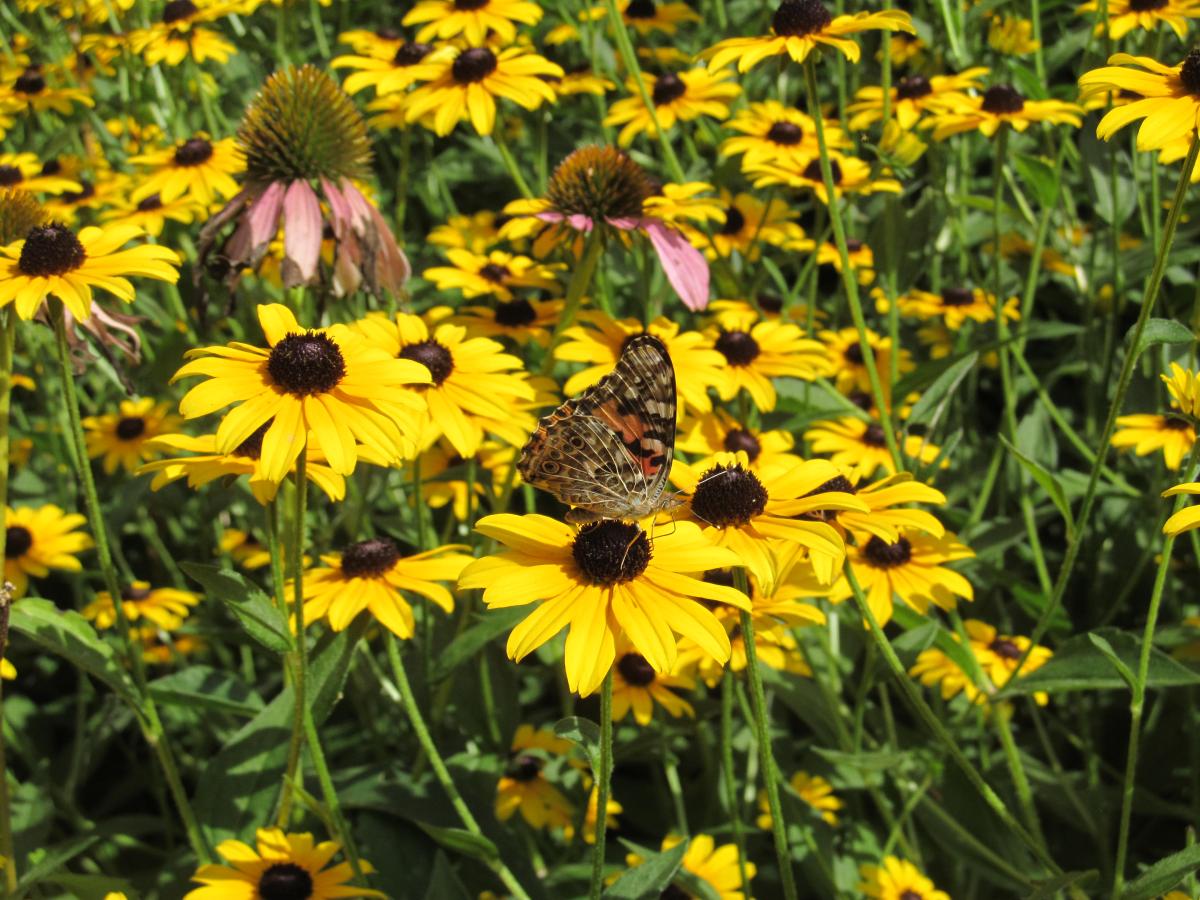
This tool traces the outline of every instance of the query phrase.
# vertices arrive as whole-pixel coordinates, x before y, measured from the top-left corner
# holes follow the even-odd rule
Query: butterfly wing
[[[644,334],[629,340],[614,370],[594,386],[541,420],[538,430],[523,449],[519,469],[526,482],[555,494],[560,500],[603,518],[640,518],[655,512],[664,493],[673,455],[676,424],[676,395],[674,370],[665,345],[655,336]]]

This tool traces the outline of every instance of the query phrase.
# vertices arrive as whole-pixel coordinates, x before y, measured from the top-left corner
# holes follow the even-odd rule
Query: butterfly
[[[673,456],[676,427],[676,395],[675,372],[665,344],[654,335],[640,334],[627,341],[614,370],[590,388],[541,419],[536,432],[523,448],[518,468],[525,482],[548,491],[573,508],[566,516],[568,522],[581,523],[602,519],[640,519],[680,505],[682,501],[665,490]]]

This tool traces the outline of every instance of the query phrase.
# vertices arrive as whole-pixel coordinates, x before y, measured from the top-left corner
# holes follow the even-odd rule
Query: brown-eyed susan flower
[[[858,331],[855,327],[821,331],[818,335],[825,346],[829,357],[829,368],[835,375],[835,385],[840,393],[847,395],[857,392],[869,393],[872,388]],[[883,382],[885,401],[890,403],[891,387],[886,376],[890,371],[892,355],[897,352],[893,347],[891,339],[867,328],[867,343],[872,353],[877,372]],[[899,374],[904,374],[913,370],[916,366],[909,352],[901,347],[897,361]]]
[[[513,288],[528,288],[555,289],[558,285],[553,268],[539,263],[528,257],[499,250],[493,250],[486,254],[453,248],[446,251],[446,256],[452,265],[432,267],[423,271],[421,276],[433,282],[439,291],[460,290],[466,299],[491,295],[505,301],[513,300]]]
[[[412,92],[405,102],[404,115],[407,122],[417,122],[430,115],[433,130],[440,136],[448,135],[461,120],[469,120],[478,134],[490,135],[495,127],[497,96],[509,100],[528,110],[556,101],[555,91],[541,76],[562,77],[564,73],[560,66],[520,46],[511,46],[497,52],[486,46],[455,47],[446,46],[415,67],[423,84]]]
[[[644,331],[659,338],[666,347],[676,374],[677,408],[702,413],[712,412],[712,399],[708,392],[710,388],[726,389],[725,359],[700,332],[681,329],[680,325],[661,316],[646,327],[636,319],[615,320],[599,311],[585,310],[578,315],[578,324],[565,330],[562,341],[555,349],[555,359],[584,363],[589,365],[571,376],[564,385],[564,393],[573,396],[597,382],[614,368],[626,343],[634,336]]]
[[[554,169],[545,197],[511,202],[503,211],[516,219],[510,224],[530,235],[529,224],[536,224],[538,231],[550,231],[565,238],[563,243],[570,244],[576,234],[586,234],[600,228],[607,236],[639,231],[648,238],[658,257],[669,282],[687,307],[694,311],[703,309],[708,302],[709,272],[707,262],[678,229],[647,203],[657,192],[647,173],[624,152],[613,146],[583,146],[570,154]]]
[[[479,45],[492,36],[501,44],[511,44],[516,38],[516,23],[535,25],[543,15],[541,5],[527,0],[420,0],[403,18],[402,25],[423,25],[417,34],[417,41],[446,40],[462,36],[469,45]]]
[[[5,82],[0,84],[0,101],[13,112],[36,113],[52,111],[65,116],[71,114],[77,105],[93,107],[96,103],[87,89],[71,86],[61,86],[59,82],[71,80],[70,74],[59,68],[32,64],[23,70],[9,75]]]
[[[243,171],[245,163],[242,154],[231,137],[214,141],[204,134],[198,134],[171,146],[130,157],[129,163],[146,167],[149,171],[139,176],[131,195],[131,201],[135,203],[156,194],[163,203],[185,196],[204,206],[234,196],[240,190],[234,176]]]
[[[478,531],[506,546],[506,551],[469,564],[458,581],[460,589],[483,588],[483,602],[493,609],[537,603],[537,608],[509,634],[508,655],[518,661],[568,626],[564,663],[570,690],[585,696],[597,690],[615,662],[617,636],[623,633],[657,673],[671,672],[677,659],[676,634],[691,638],[709,654],[721,660],[728,659],[730,648],[727,634],[701,599],[749,609],[746,595],[725,586],[709,584],[692,576],[711,565],[738,565],[736,553],[708,542],[693,522],[677,522],[671,530],[656,531],[653,540],[638,524],[613,520],[591,523],[578,531],[545,516],[500,514],[484,517],[475,525]]]
[[[171,201],[164,202],[159,194],[152,194],[136,202],[131,201],[112,204],[101,214],[102,222],[127,225],[139,228],[151,236],[157,238],[161,235],[168,221],[186,225],[191,223],[203,213],[205,207],[185,195]]]
[[[376,537],[348,545],[341,553],[321,555],[322,566],[307,570],[303,582],[305,622],[324,618],[334,632],[342,631],[365,609],[378,621],[401,639],[411,639],[414,628],[413,610],[404,593],[419,594],[449,614],[453,609],[453,595],[437,581],[455,581],[472,558],[458,551],[468,549],[459,545],[446,545],[435,550],[405,556],[396,542],[386,537]]]
[[[353,182],[368,173],[371,154],[366,125],[350,99],[325,72],[310,65],[282,69],[268,78],[247,110],[238,131],[237,144],[246,161],[245,185],[201,230],[195,279],[199,282],[206,260],[215,255],[228,267],[227,286],[233,288],[243,268],[259,268],[282,223],[284,255],[281,272],[285,288],[314,283],[320,273],[322,242],[327,225],[332,232],[337,251],[328,279],[338,296],[355,292],[363,282],[372,294],[400,294],[410,273],[409,264],[382,215]],[[225,226],[236,221],[236,227],[225,240],[218,239]]]
[[[1173,537],[1190,530],[1200,527],[1200,505],[1191,505],[1184,508],[1170,516],[1163,527],[1163,533]],[[1182,494],[1195,495],[1200,493],[1200,482],[1192,482],[1177,485],[1163,492],[1162,497],[1170,497]]]
[[[890,621],[893,613],[893,597],[896,596],[919,613],[926,614],[931,605],[947,610],[956,608],[958,597],[974,600],[973,586],[958,572],[946,567],[946,563],[973,557],[974,552],[949,531],[938,537],[912,530],[904,530],[897,541],[889,542],[874,536],[859,541],[849,553],[850,564],[870,608],[881,627]],[[831,601],[840,602],[852,596],[853,591],[844,574],[834,586],[829,596]]]
[[[721,193],[721,201],[724,205],[722,224],[712,230],[711,238],[694,229],[685,228],[694,245],[700,247],[709,259],[728,257],[736,252],[749,262],[758,261],[764,245],[786,247],[789,251],[800,252],[813,249],[816,244],[805,237],[803,229],[794,220],[794,214],[785,200],[771,197],[766,203],[747,193],[732,194],[723,189]]]
[[[248,475],[252,494],[259,503],[266,504],[275,498],[280,483],[267,477],[262,464],[262,443],[270,422],[261,425],[248,437],[227,453],[217,452],[217,435],[163,434],[151,440],[147,449],[157,453],[168,454],[170,458],[145,463],[138,470],[138,474],[154,474],[150,489],[157,491],[169,483],[186,478],[188,486],[194,489],[218,479]],[[332,470],[317,447],[311,444],[306,449],[306,478],[315,484],[333,501],[340,501],[345,495],[344,477]],[[359,455],[366,461],[370,452],[360,446]],[[296,469],[293,461],[289,474]],[[183,456],[172,455],[179,453],[192,454]]]
[[[946,287],[938,294],[914,288],[895,299],[899,310],[903,316],[926,320],[940,318],[950,330],[959,330],[968,320],[980,323],[994,321],[996,314],[996,300],[994,295],[980,288]],[[1017,321],[1020,317],[1018,297],[1007,298],[1002,307],[1004,318],[1009,321]],[[878,296],[877,311],[886,315],[889,304],[882,292]]]
[[[166,665],[182,661],[186,657],[199,653],[207,648],[206,642],[197,635],[184,633],[172,635],[155,625],[149,624],[129,628],[135,645],[140,647],[143,660],[150,665]],[[113,900],[110,894],[104,900]]]
[[[724,127],[739,134],[722,141],[719,151],[722,157],[741,155],[743,168],[762,162],[776,163],[803,168],[819,155],[814,122],[805,112],[775,100],[751,103],[734,114]],[[851,145],[845,133],[835,121],[827,121],[824,125],[826,143],[829,148],[838,151],[848,149]]]
[[[1075,104],[1052,99],[1042,100],[1028,99],[1012,86],[1007,84],[994,84],[981,94],[964,95],[951,105],[937,111],[923,121],[919,127],[932,129],[933,139],[940,141],[957,134],[976,130],[986,137],[992,137],[1002,125],[1007,125],[1022,133],[1035,123],[1067,124],[1077,127],[1082,124],[1082,108]]]
[[[696,458],[691,462],[699,469],[707,469],[713,464],[718,453],[745,452],[750,470],[758,472],[797,465],[803,460],[793,453],[794,438],[787,430],[755,428],[743,423],[724,410],[718,409],[681,424],[681,437],[676,440],[676,449]]]
[[[850,510],[832,511],[823,515],[824,519],[855,533],[865,533],[889,542],[897,540],[901,531],[907,529],[921,531],[940,539],[946,531],[941,522],[929,512],[900,504],[925,503],[944,505],[947,499],[942,492],[931,486],[914,480],[911,474],[905,472],[891,475],[871,484],[852,481],[853,473],[838,477],[820,486],[816,492],[834,490],[853,494],[870,508],[866,513]]]
[[[918,73],[899,77],[889,91],[891,114],[903,129],[910,130],[927,111],[939,109],[962,99],[968,91],[982,88],[980,79],[988,74],[987,67],[973,67],[956,74],[926,76]],[[856,131],[866,128],[883,117],[884,97],[882,86],[866,86],[858,90],[853,101],[847,107],[850,129]]]
[[[463,458],[474,455],[488,430],[494,432],[505,420],[528,419],[523,431],[527,434],[535,426],[529,415],[516,409],[519,402],[535,400],[535,390],[522,375],[521,359],[505,352],[502,344],[484,337],[467,338],[465,327],[409,314],[399,314],[393,320],[382,314],[371,314],[353,326],[372,346],[393,359],[416,362],[426,370],[430,383],[412,386],[406,391],[426,408],[416,425],[415,439],[422,450],[443,435]]]
[[[34,193],[51,194],[82,191],[82,187],[79,182],[60,173],[51,166],[48,171],[34,153],[0,153],[0,188],[19,189]]]
[[[582,828],[582,838],[589,845],[594,845],[596,840],[596,831],[598,816],[598,785],[594,785],[590,791]],[[616,817],[624,812],[623,806],[610,795],[607,804],[605,823],[605,830],[619,828],[619,823]],[[574,833],[574,827],[573,823],[564,830],[564,838],[569,841],[573,839]]]
[[[854,416],[847,416],[836,419],[815,421],[804,433],[804,439],[814,454],[827,455],[834,464],[848,471],[852,477],[869,478],[882,467],[889,475],[896,474],[895,463],[888,449],[883,428],[880,424]],[[927,440],[924,436],[908,435],[900,441],[905,458],[918,461],[923,465],[932,464],[941,454],[940,448]],[[942,460],[941,467],[948,467],[948,460]]]
[[[224,64],[236,51],[236,47],[214,31],[201,25],[242,11],[245,3],[234,0],[170,0],[164,6],[159,20],[148,27],[134,30],[129,34],[128,41],[133,52],[141,55],[147,65],[165,64],[169,66],[178,66],[189,58],[199,64],[210,60]]]
[[[815,489],[841,474],[826,460],[810,460],[796,466],[759,475],[750,470],[745,452],[716,454],[713,466],[702,471],[676,460],[671,473],[672,482],[688,496],[688,514],[701,525],[701,534],[715,546],[728,548],[755,579],[765,595],[772,594],[780,568],[780,552],[797,544],[807,548],[822,582],[829,584],[845,558],[845,545],[840,534],[825,522],[796,518],[813,511],[849,509],[866,512],[867,506],[850,494],[834,491],[812,494]],[[720,564],[713,561],[706,569]]]
[[[674,35],[681,24],[688,22],[700,22],[703,18],[685,2],[664,2],[653,0],[619,0],[618,7],[625,25],[634,28],[639,35],[645,36],[657,31],[667,35]]]
[[[885,857],[879,865],[863,864],[860,868],[860,874],[863,880],[857,887],[867,897],[879,900],[951,900],[948,894],[935,888],[932,881],[921,873],[919,869],[911,863],[890,855]]]
[[[567,829],[573,826],[574,808],[560,790],[546,777],[545,770],[547,764],[556,758],[565,757],[572,751],[571,741],[558,737],[549,729],[534,729],[530,724],[522,724],[517,729],[512,742],[506,767],[498,783],[494,807],[496,818],[502,822],[508,821],[518,812],[533,829]]]
[[[534,343],[544,347],[548,346],[553,332],[560,319],[564,304],[563,300],[544,300],[521,296],[509,300],[491,299],[487,305],[463,306],[451,321],[464,326],[471,337],[507,338],[520,345]]]
[[[1143,151],[1161,149],[1179,139],[1192,136],[1200,123],[1200,49],[1192,49],[1177,66],[1167,66],[1151,58],[1119,53],[1109,57],[1108,66],[1092,70],[1080,77],[1081,100],[1105,91],[1130,91],[1139,99],[1110,109],[1097,125],[1097,137],[1106,140],[1123,127],[1140,119],[1144,120],[1137,133],[1137,148]]]
[[[5,507],[5,523],[6,531],[4,580],[14,585],[13,599],[23,597],[27,591],[29,577],[45,578],[51,570],[79,572],[82,567],[76,555],[92,547],[92,539],[86,533],[76,530],[86,523],[84,516],[74,513],[67,513],[56,505],[47,504],[39,507]]]
[[[695,686],[695,679],[686,673],[687,666],[677,666],[674,672],[659,674],[633,646],[626,637],[618,640],[613,676],[612,721],[622,721],[632,709],[636,724],[645,727],[651,722],[655,705],[661,706],[672,717],[694,717],[694,711],[691,705],[672,689],[691,691]]]
[[[126,620],[132,623],[144,620],[166,631],[170,631],[180,627],[200,600],[199,596],[191,592],[173,588],[152,588],[150,582],[135,580],[121,591],[121,605]],[[101,629],[111,629],[118,620],[112,596],[106,591],[99,591],[94,600],[82,608],[83,615]]]
[[[426,237],[426,243],[449,249],[464,249],[476,254],[485,254],[501,241],[500,231],[501,217],[491,210],[482,210],[472,214],[458,214],[450,216],[445,223],[433,228]]]
[[[268,565],[271,560],[270,549],[250,532],[234,528],[227,528],[222,530],[218,545],[222,553],[227,553],[235,563],[248,570],[261,569]]]
[[[577,95],[588,95],[602,97],[617,86],[614,82],[594,72],[588,62],[563,65],[564,74],[560,77],[544,76],[545,80],[554,88],[556,95],[560,98]]]
[[[629,147],[637,135],[645,133],[652,138],[657,136],[657,126],[665,130],[671,129],[677,121],[688,122],[703,116],[722,120],[728,116],[730,103],[740,92],[740,86],[730,81],[733,72],[697,68],[676,73],[667,71],[658,76],[647,74],[644,79],[654,107],[653,114],[644,102],[635,82],[631,80],[625,84],[631,95],[612,104],[604,121],[604,126],[621,126],[617,142],[623,147]]]
[[[645,210],[650,214],[674,225],[716,223],[724,220],[725,208],[718,198],[712,196],[714,187],[706,182],[688,182],[679,184],[667,182],[657,186],[658,190],[645,200]]]
[[[330,64],[331,68],[347,68],[357,70],[345,79],[343,86],[347,93],[354,94],[373,86],[377,96],[384,96],[405,90],[419,81],[417,67],[434,49],[431,44],[416,42],[389,42],[379,48],[381,52],[367,55],[345,55],[334,58]]]
[[[90,458],[101,458],[105,473],[113,474],[119,465],[129,472],[134,471],[140,464],[156,455],[155,449],[146,445],[149,440],[178,428],[181,420],[169,412],[168,403],[156,403],[152,398],[121,401],[118,412],[83,418],[82,424],[85,431],[86,448]]]
[[[736,844],[717,845],[713,837],[703,834],[692,837],[679,867],[705,883],[711,892],[722,900],[744,900],[742,872],[748,881],[754,877],[757,871],[754,863],[748,860],[740,861]],[[672,835],[663,839],[661,849],[665,852],[687,839]],[[634,867],[642,864],[643,860],[639,855],[632,853],[626,856],[627,866]],[[677,889],[684,896],[692,896],[673,882],[665,892],[671,897]]]
[[[1200,418],[1200,375],[1195,371],[1184,368],[1173,361],[1170,365],[1170,375],[1160,373],[1160,379],[1165,383],[1173,405],[1186,415]]]
[[[835,795],[833,787],[828,780],[819,775],[814,775],[802,770],[793,774],[787,785],[798,797],[815,810],[826,823],[835,827],[839,824],[839,812],[845,805],[843,801]],[[766,793],[760,790],[758,797],[759,814],[755,822],[760,829],[769,830],[774,826]]]
[[[861,54],[858,44],[845,36],[870,30],[915,32],[908,13],[894,10],[833,16],[820,0],[784,0],[772,16],[770,34],[762,36],[730,38],[722,41],[700,54],[708,63],[710,69],[719,69],[736,60],[739,72],[745,72],[769,57],[786,54],[796,63],[803,63],[811,52],[822,44],[836,49],[852,62],[857,62]]]
[[[256,831],[256,849],[238,840],[225,840],[215,848],[229,865],[209,864],[200,866],[191,879],[203,885],[190,891],[183,900],[267,900],[271,898],[305,897],[309,900],[334,900],[338,898],[363,897],[384,898],[384,893],[352,884],[354,870],[348,861],[325,868],[342,848],[337,841],[314,842],[312,833],[284,833],[280,828],[263,828]],[[374,871],[364,860],[358,864],[364,873]]]
[[[1181,415],[1163,414],[1134,414],[1117,417],[1116,428],[1111,440],[1112,447],[1131,448],[1136,455],[1144,456],[1161,450],[1166,467],[1172,471],[1177,471],[1195,443],[1197,430],[1190,420]]]
[[[189,351],[190,360],[176,373],[173,380],[198,375],[209,379],[191,388],[180,402],[180,412],[188,419],[204,416],[235,403],[236,408],[225,415],[217,432],[217,453],[230,454],[266,423],[270,424],[261,442],[260,464],[263,477],[275,483],[281,482],[310,441],[317,444],[334,472],[344,475],[354,471],[360,443],[384,461],[395,462],[413,454],[414,414],[425,408],[420,396],[404,388],[410,385],[431,383],[429,368],[410,359],[393,357],[344,325],[306,331],[288,308],[279,304],[259,305],[258,318],[269,347],[264,349],[240,343]]]
[[[1003,688],[1011,678],[1019,660],[1028,652],[1028,657],[1022,669],[1022,674],[1027,674],[1044,665],[1053,655],[1052,651],[1039,645],[1031,647],[1031,641],[1026,637],[1000,634],[995,627],[976,619],[968,619],[963,623],[968,636],[968,647],[987,683],[983,685],[977,685],[970,674],[964,672],[955,660],[939,648],[932,647],[922,651],[909,674],[928,687],[939,685],[942,699],[948,701],[962,692],[970,702],[986,702],[989,695]],[[1034,699],[1040,705],[1046,705],[1050,699],[1045,692],[1035,692]],[[961,637],[954,632],[951,639],[961,644]]]
[[[1033,22],[1029,19],[1005,13],[998,13],[991,16],[988,28],[987,41],[991,48],[1004,55],[1020,56],[1035,52],[1041,47],[1041,42],[1033,37]]]
[[[1109,37],[1113,40],[1118,40],[1137,28],[1147,31],[1155,31],[1160,24],[1165,24],[1182,40],[1186,40],[1191,18],[1200,17],[1200,5],[1193,0],[1111,0],[1106,5],[1107,17],[1106,22],[1098,22],[1095,27],[1095,35],[1101,35],[1107,27]],[[1077,13],[1084,15],[1098,13],[1100,6],[1097,0],[1089,0],[1076,8]]]
[[[93,287],[112,293],[125,302],[132,302],[136,293],[127,276],[139,276],[175,283],[178,278],[179,257],[169,248],[147,244],[120,250],[123,245],[145,234],[135,227],[124,225],[89,226],[76,233],[60,222],[33,227],[22,240],[0,247],[0,307],[13,304],[21,319],[31,319],[50,295],[60,299],[76,320],[87,320],[93,311]]]
[[[714,612],[729,635],[731,651],[729,662],[723,665],[700,651],[688,641],[683,642],[680,651],[681,665],[693,668],[709,688],[719,685],[726,672],[742,673],[747,667],[747,648],[738,610],[719,608]],[[804,658],[795,637],[777,622],[758,622],[756,615],[755,636],[755,653],[758,664],[790,676],[807,677],[812,676],[812,669]]]
[[[876,173],[868,162],[856,157],[833,153],[830,162],[835,197],[840,198],[847,193],[866,195],[883,192],[888,193],[901,193],[901,185],[886,168]],[[762,162],[744,166],[745,172],[756,188],[778,185],[811,191],[822,203],[828,205],[829,199],[818,159],[814,159],[802,168],[788,163]]]
[[[741,390],[746,390],[761,413],[774,410],[777,394],[771,379],[777,377],[790,377],[810,381],[831,372],[825,347],[820,343],[804,336],[804,331],[796,324],[775,319],[760,319],[754,311],[728,310],[716,315],[714,324],[704,331],[712,345],[723,356],[728,367],[728,377],[725,387],[719,388],[723,400],[730,400]]]

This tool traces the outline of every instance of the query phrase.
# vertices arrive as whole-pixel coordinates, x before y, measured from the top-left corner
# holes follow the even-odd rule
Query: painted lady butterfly
[[[643,333],[628,340],[614,370],[589,389],[540,420],[538,429],[523,449],[518,470],[526,482],[554,494],[559,500],[574,507],[566,516],[569,522],[580,523],[600,519],[640,519],[680,505],[682,501],[665,490],[673,456],[676,427],[676,390],[674,369],[665,345],[655,336]]]

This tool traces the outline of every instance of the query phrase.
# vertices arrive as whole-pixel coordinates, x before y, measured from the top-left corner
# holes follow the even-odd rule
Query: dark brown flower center
[[[9,165],[0,165],[0,187],[9,187],[20,183],[23,179],[23,173],[17,166]]]
[[[845,360],[855,366],[861,366],[865,362],[860,343],[852,343],[847,346],[843,353],[843,356]]]
[[[1184,88],[1193,95],[1200,95],[1200,48],[1195,48],[1188,52],[1181,66],[1179,77]]]
[[[907,889],[899,895],[898,900],[924,900],[923,895],[915,890]]]
[[[187,140],[177,147],[174,154],[175,165],[187,167],[199,165],[210,159],[213,155],[214,150],[212,145],[207,139],[196,137]]]
[[[491,283],[502,284],[511,274],[510,270],[505,265],[489,262],[482,267],[479,271],[479,275]]]
[[[122,589],[121,596],[123,600],[132,601],[139,601],[147,599],[152,592],[150,588],[133,585],[129,585]]]
[[[1167,415],[1163,417],[1163,426],[1170,430],[1184,431],[1191,427],[1191,423],[1186,419],[1176,416]]]
[[[159,209],[163,206],[160,195],[156,193],[148,196],[142,200],[137,205],[137,210],[142,211],[150,211]]]
[[[752,464],[761,453],[761,445],[759,440],[751,431],[741,428],[734,428],[727,432],[723,441],[724,449],[728,452],[735,453],[739,451],[745,452],[749,460]]]
[[[896,83],[897,100],[916,99],[931,94],[933,90],[929,79],[922,75],[916,74],[902,77]]]
[[[776,294],[770,293],[760,293],[757,298],[757,302],[760,309],[766,313],[775,314],[779,314],[783,308],[783,298]]]
[[[1009,638],[998,637],[989,644],[989,649],[1001,657],[1010,660],[1016,660],[1020,658],[1022,654],[1021,650],[1017,644]]]
[[[293,395],[302,396],[332,391],[346,374],[345,360],[337,343],[326,334],[314,331],[303,332],[289,334],[273,346],[267,361],[267,369],[274,383]]]
[[[537,778],[540,774],[542,767],[542,762],[538,757],[528,754],[522,754],[511,759],[505,770],[505,775],[519,782],[527,783]]]
[[[982,110],[998,115],[1019,113],[1024,107],[1024,97],[1010,85],[994,85],[985,92],[981,106]]]
[[[615,520],[603,520],[583,527],[574,540],[572,554],[583,580],[594,585],[610,586],[634,580],[645,571],[652,557],[651,545],[644,531],[636,524]]]
[[[950,307],[958,307],[971,305],[974,301],[974,292],[966,288],[954,287],[943,289],[941,296],[943,306]]]
[[[862,437],[864,444],[875,447],[882,447],[886,446],[886,440],[883,428],[878,424],[873,423],[868,426]]]
[[[711,569],[704,572],[703,579],[704,582],[730,587],[734,587],[734,577],[731,569]]]
[[[854,486],[845,476],[839,475],[823,483],[813,490],[804,496],[813,496],[821,493],[832,492],[857,493]]]
[[[483,8],[488,5],[489,0],[454,0],[454,5],[457,10],[464,11],[471,11]]]
[[[743,330],[722,331],[716,341],[715,348],[723,354],[730,365],[742,367],[749,365],[761,352],[758,344],[750,334]]]
[[[432,46],[426,43],[412,42],[406,42],[397,49],[393,58],[393,66],[404,67],[414,65],[422,61],[432,50]]]
[[[497,69],[498,62],[496,57],[490,49],[483,47],[475,47],[463,51],[455,60],[452,66],[452,77],[460,84],[468,84],[481,81]]]
[[[757,476],[738,465],[731,466],[717,465],[704,474],[696,487],[692,500],[692,510],[698,518],[716,527],[726,527],[734,525],[744,525],[764,511],[768,498],[768,493]]]
[[[654,0],[632,0],[624,12],[625,17],[632,19],[646,20],[650,20],[655,18],[657,10]]]
[[[659,900],[692,900],[692,895],[682,888],[671,882],[659,895]]]
[[[782,121],[772,124],[766,135],[767,139],[778,145],[791,146],[799,144],[803,137],[803,131],[799,125],[789,121]]]
[[[6,530],[5,549],[5,558],[14,559],[21,557],[33,547],[33,535],[28,529],[22,526],[8,526]]]
[[[1130,0],[1129,7],[1131,11],[1140,12],[1146,12],[1161,9],[1168,5],[1168,0]]]
[[[31,229],[22,247],[17,266],[22,274],[33,277],[44,277],[61,275],[79,268],[86,260],[87,254],[74,232],[61,223],[53,223]]]
[[[785,0],[772,16],[772,28],[777,36],[804,36],[821,30],[830,24],[832,20],[831,14],[819,0]]]
[[[890,568],[902,565],[908,562],[911,557],[911,545],[907,538],[901,537],[896,543],[888,543],[873,535],[862,552],[868,563],[877,568]]]
[[[522,297],[511,301],[505,302],[501,301],[496,304],[494,314],[495,322],[500,325],[513,328],[531,325],[537,318],[536,310],[530,302]]]
[[[869,412],[873,407],[874,403],[873,398],[868,392],[856,390],[847,395],[847,399],[853,404],[865,412]]]
[[[805,169],[802,176],[813,181],[823,183],[823,176],[820,165],[819,159],[814,159]],[[840,184],[842,180],[842,171],[837,160],[832,159],[829,161],[833,184],[836,185]]]
[[[453,357],[446,347],[434,340],[430,339],[423,342],[408,345],[402,348],[398,354],[399,358],[412,360],[420,363],[428,369],[434,386],[441,385],[453,371],[454,367]]]
[[[725,211],[725,220],[720,232],[722,235],[731,236],[739,234],[745,226],[746,222],[744,214],[734,206],[730,205]]]
[[[68,203],[77,203],[92,197],[95,195],[95,186],[89,180],[80,178],[79,181],[81,187],[80,191],[67,192],[61,195],[61,199]]]
[[[263,872],[258,881],[257,894],[264,900],[307,900],[313,896],[314,885],[312,876],[309,871],[294,863],[287,862],[273,864]]]
[[[268,420],[235,448],[231,455],[247,457],[257,461],[261,457],[262,443],[265,435],[271,424],[271,420]]]
[[[38,66],[30,66],[14,82],[13,87],[16,92],[28,95],[40,94],[46,87],[46,82]]]
[[[170,0],[164,8],[161,19],[164,24],[172,24],[178,21],[188,19],[197,13],[198,9],[193,0]]]
[[[51,158],[43,163],[41,170],[41,174],[51,176],[60,174],[62,167],[61,162],[56,158]]]
[[[146,431],[146,422],[144,418],[137,416],[119,418],[115,428],[115,434],[120,440],[127,441],[131,441],[141,436]]]
[[[385,537],[370,539],[353,544],[344,549],[341,561],[342,572],[347,576],[353,578],[366,578],[379,577],[392,568],[400,557],[400,550],[395,541]]]
[[[644,657],[636,653],[627,653],[621,657],[617,664],[618,670],[627,684],[637,687],[645,687],[653,683],[657,673]]]
[[[673,73],[665,73],[656,79],[652,93],[652,100],[656,106],[665,105],[683,96],[687,90],[686,85],[680,77]]]

